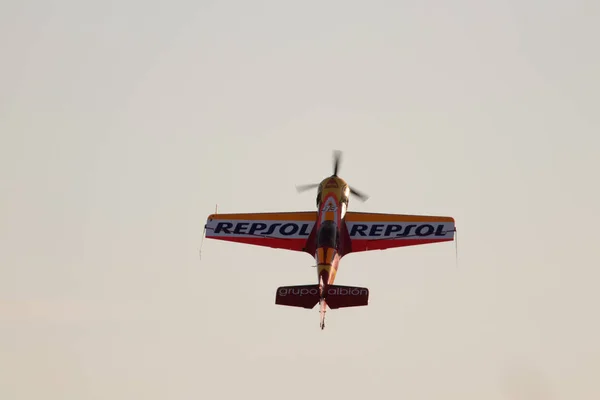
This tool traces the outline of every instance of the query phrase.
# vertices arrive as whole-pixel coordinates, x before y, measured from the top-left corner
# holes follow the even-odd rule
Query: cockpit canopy
[[[317,247],[322,247],[337,248],[337,244],[339,235],[336,224],[332,221],[327,220],[323,221],[320,227],[317,238]]]

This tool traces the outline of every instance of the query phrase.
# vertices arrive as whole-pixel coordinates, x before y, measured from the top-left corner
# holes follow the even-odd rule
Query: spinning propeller
[[[341,161],[341,157],[342,155],[341,151],[338,150],[333,152],[333,173],[332,177],[338,177],[338,172]],[[359,191],[351,187],[350,188],[350,193],[361,201],[365,201],[369,198],[366,194]],[[320,183],[314,183],[312,184],[308,184],[296,186],[298,192],[302,192],[319,187]]]

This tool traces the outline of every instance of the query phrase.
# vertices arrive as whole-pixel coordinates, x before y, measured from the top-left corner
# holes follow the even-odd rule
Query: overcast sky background
[[[0,398],[5,399],[301,399],[314,396],[345,399],[596,399],[600,397],[599,191],[600,5],[594,1],[330,1],[66,1],[10,1],[0,4],[0,244]],[[318,329],[318,312],[275,306],[276,287],[317,281],[310,255],[206,240],[198,257],[203,224],[218,202],[220,213],[314,210],[314,192],[298,195],[293,185],[320,181],[331,172],[331,150],[344,150],[341,177],[372,196],[366,204],[351,200],[350,210],[454,216],[458,227],[458,268],[453,243],[353,254],[343,259],[336,283],[369,287],[371,296],[369,307],[328,312],[326,330]]]

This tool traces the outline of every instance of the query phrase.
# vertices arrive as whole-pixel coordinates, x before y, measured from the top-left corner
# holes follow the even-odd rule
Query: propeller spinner
[[[338,150],[333,152],[333,175],[330,177],[338,177],[338,173],[341,162],[342,156],[342,152]],[[297,190],[299,193],[319,187],[321,183],[314,183],[301,185],[296,186]],[[351,194],[364,202],[370,197],[364,193],[357,190],[352,187],[349,187]]]

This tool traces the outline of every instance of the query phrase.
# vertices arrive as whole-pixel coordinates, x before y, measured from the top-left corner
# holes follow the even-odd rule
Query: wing
[[[455,229],[455,221],[453,217],[414,215],[347,212],[345,218],[346,225],[349,233],[351,252],[356,252],[372,250],[382,250],[390,248],[453,241]]]
[[[206,225],[206,237],[214,239],[296,251],[307,251],[315,235],[313,231],[317,218],[317,212],[282,212],[278,213],[254,213],[232,214],[214,214],[209,216]]]

